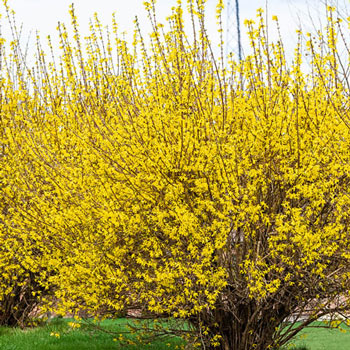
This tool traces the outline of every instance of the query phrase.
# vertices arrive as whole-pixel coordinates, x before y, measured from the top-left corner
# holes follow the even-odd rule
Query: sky
[[[134,17],[138,16],[143,32],[149,32],[150,28],[142,0],[19,0],[8,0],[8,4],[16,13],[16,20],[18,24],[23,23],[23,37],[27,38],[31,32],[31,37],[35,39],[35,33],[37,29],[42,39],[50,34],[53,38],[53,42],[57,43],[57,33],[56,29],[58,21],[69,24],[70,20],[68,12],[69,6],[73,1],[83,37],[88,34],[88,26],[89,20],[96,11],[103,24],[111,24],[112,13],[115,12],[120,31],[125,31],[131,35],[133,28]],[[243,25],[244,19],[251,19],[255,17],[257,8],[267,9],[267,16],[270,20],[274,14],[278,16],[282,35],[288,50],[292,52],[295,44],[296,32],[301,23],[306,31],[312,31],[314,25],[318,26],[324,12],[323,0],[240,0],[240,13],[243,33],[245,29]],[[215,16],[215,7],[218,0],[207,0],[206,11],[207,17],[206,26],[215,48],[218,41],[217,28]],[[158,18],[164,20],[171,11],[171,7],[176,4],[176,0],[157,0],[157,7]],[[1,21],[3,35],[6,39],[10,38],[8,27],[4,18]],[[349,0],[335,0],[341,9],[348,4],[350,5]],[[270,29],[272,40],[276,35],[275,24],[271,21]],[[247,38],[243,35],[242,43],[246,53],[248,46]],[[30,46],[34,46],[35,40],[30,40]]]

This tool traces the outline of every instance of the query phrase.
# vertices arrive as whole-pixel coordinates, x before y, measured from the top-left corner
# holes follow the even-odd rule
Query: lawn
[[[306,330],[302,331],[295,341],[293,341],[297,349],[300,347],[305,346],[309,350],[345,350],[350,349],[350,327],[342,327],[342,331],[337,329],[315,328],[310,328]],[[289,349],[294,349],[293,344],[290,344]]]
[[[153,342],[147,345],[120,345],[117,339],[125,331],[128,320],[124,319],[102,321],[101,326],[106,332],[99,331],[88,325],[83,324],[78,328],[73,328],[71,323],[76,321],[69,319],[54,319],[44,325],[23,330],[0,327],[0,350],[7,350],[98,350],[133,350],[137,349],[148,350],[152,350],[181,349],[182,340],[178,338],[169,338]],[[291,344],[285,349],[326,350],[342,350],[350,349],[350,328],[344,328],[344,332],[321,328],[311,328],[302,332],[300,336]],[[134,338],[129,339],[136,342]]]
[[[126,330],[127,319],[107,320],[100,323],[100,326],[107,332],[102,332],[90,325],[84,323],[78,328],[74,328],[68,324],[75,322],[73,319],[62,319],[58,318],[46,323],[45,325],[23,330],[0,327],[0,350],[96,350],[112,350],[127,349],[133,350],[137,349],[152,350],[180,349],[183,342],[180,338],[171,338],[155,341],[150,344],[140,346],[137,342],[135,338],[130,338],[136,345],[120,345],[119,338]],[[124,334],[123,339],[129,339]]]

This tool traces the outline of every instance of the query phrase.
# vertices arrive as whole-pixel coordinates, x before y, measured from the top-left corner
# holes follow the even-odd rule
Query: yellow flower
[[[73,322],[69,322],[68,324],[71,328],[75,329],[73,328],[77,328],[81,327],[81,324]]]
[[[51,331],[50,336],[58,338],[60,338],[60,334],[58,333],[52,332]]]

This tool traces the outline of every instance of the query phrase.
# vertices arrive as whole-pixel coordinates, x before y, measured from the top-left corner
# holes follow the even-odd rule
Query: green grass
[[[108,320],[101,322],[101,326],[107,331],[113,332],[115,334],[110,334],[94,329],[94,327],[84,324],[79,328],[73,329],[67,324],[75,320],[69,319],[55,319],[42,326],[23,330],[0,327],[0,349],[3,350],[96,350],[119,350],[123,349],[128,350],[142,349],[146,350],[160,350],[181,348],[182,340],[178,338],[172,338],[155,341],[148,345],[142,345],[138,344],[132,345],[121,345],[116,339],[120,333],[126,330],[126,325],[128,321],[126,319]],[[130,338],[137,343],[136,339]]]
[[[73,329],[68,323],[74,321],[71,319],[55,319],[41,326],[36,327],[23,330],[0,327],[0,350],[7,350],[98,350],[119,350],[123,349],[128,350],[162,350],[179,348],[182,343],[181,339],[177,338],[170,338],[156,341],[148,345],[121,345],[113,339],[118,337],[119,334],[127,329],[126,326],[128,320],[124,319],[110,320],[103,321],[101,325],[106,331],[114,332],[111,334],[99,331],[88,325],[83,324],[80,328]],[[322,328],[311,328],[302,332],[294,342],[284,349],[297,350],[345,350],[350,349],[350,328],[344,328],[345,334],[335,329],[331,330]],[[59,337],[55,336],[59,333]]]
[[[346,350],[350,349],[350,328],[343,326],[343,333],[338,329],[312,328],[306,329],[299,333],[299,334],[293,342],[286,347],[286,349],[294,350]],[[321,325],[321,322],[317,322],[316,325]]]

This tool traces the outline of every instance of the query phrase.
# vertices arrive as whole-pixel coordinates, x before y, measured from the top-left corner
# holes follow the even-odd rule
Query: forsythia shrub
[[[23,268],[32,271],[46,290],[57,286],[51,307],[61,313],[82,311],[112,317],[128,309],[140,308],[145,317],[167,316],[188,321],[192,332],[189,344],[228,350],[273,349],[286,343],[302,329],[321,316],[345,315],[349,308],[350,248],[349,225],[350,185],[349,90],[347,72],[338,54],[337,41],[343,30],[333,8],[329,8],[327,29],[304,41],[301,31],[293,62],[288,63],[281,40],[269,43],[262,12],[258,11],[258,23],[246,22],[253,52],[240,62],[230,61],[225,69],[224,56],[215,59],[205,29],[204,0],[190,1],[186,3],[192,19],[193,39],[189,38],[183,22],[183,5],[174,6],[166,27],[156,21],[154,2],[145,4],[153,29],[148,42],[142,37],[137,21],[132,49],[119,35],[116,21],[106,32],[96,16],[84,45],[79,35],[77,19],[71,7],[74,44],[70,42],[65,26],[59,25],[61,55],[47,62],[39,42],[36,66],[31,71],[25,68],[19,44],[14,43],[11,56],[4,58],[7,67],[13,62],[16,71],[3,69],[6,98],[2,98],[3,142],[10,140],[8,156],[3,156],[2,189],[12,208],[8,225],[2,222],[2,236],[5,244],[0,261],[5,270],[12,267],[3,262],[31,259]],[[220,32],[222,4],[219,0],[217,8]],[[5,201],[2,217],[8,217]],[[2,298],[9,294],[5,287]]]

